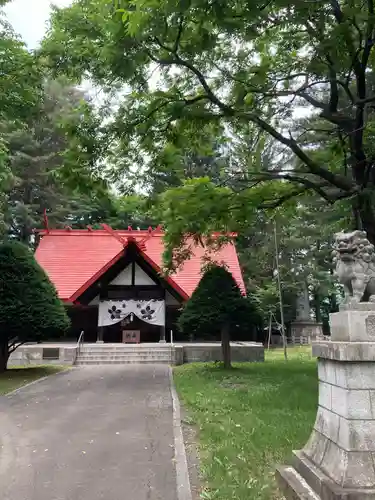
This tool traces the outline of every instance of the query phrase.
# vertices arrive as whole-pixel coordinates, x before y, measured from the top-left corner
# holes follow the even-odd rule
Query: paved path
[[[167,366],[154,366],[134,365],[130,366],[108,367],[101,366],[78,368],[30,386],[9,397],[0,397],[0,496],[2,500],[177,500],[173,442],[172,403],[170,392]]]

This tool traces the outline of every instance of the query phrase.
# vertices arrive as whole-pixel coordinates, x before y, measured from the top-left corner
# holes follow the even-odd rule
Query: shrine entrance
[[[135,344],[147,342],[166,342],[166,329],[175,330],[175,314],[186,298],[181,295],[180,290],[176,290],[177,285],[162,277],[159,269],[155,269],[155,264],[145,258],[145,254],[133,241],[126,246],[126,253],[116,262],[80,296],[80,307],[93,307],[97,312],[97,329],[95,338],[84,335],[92,341],[100,343],[120,343]]]
[[[103,328],[103,343],[127,343],[132,344],[148,342],[156,343],[160,341],[162,335],[161,331],[162,327],[148,324],[136,317],[134,317],[132,322],[124,320],[115,324],[107,326]]]
[[[112,343],[117,342],[133,344],[137,344],[141,342],[165,342],[165,330],[166,320],[164,299],[152,299],[148,300],[134,299],[124,299],[120,300],[101,300],[99,304],[98,313],[98,342],[103,342]]]

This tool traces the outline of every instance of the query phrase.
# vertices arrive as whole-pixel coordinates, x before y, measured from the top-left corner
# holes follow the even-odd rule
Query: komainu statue
[[[374,246],[368,241],[366,232],[357,230],[350,233],[336,233],[335,240],[334,249],[332,253],[333,259],[336,264],[336,273],[340,282],[344,286],[345,296],[345,303],[357,303],[362,301],[366,302],[368,301],[375,302],[375,261]]]

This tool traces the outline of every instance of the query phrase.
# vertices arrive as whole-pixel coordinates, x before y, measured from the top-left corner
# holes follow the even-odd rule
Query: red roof
[[[135,230],[129,231],[115,230],[107,227],[102,230],[74,230],[68,229],[43,231],[39,233],[42,237],[35,255],[37,261],[42,266],[57,289],[60,298],[66,301],[74,301],[87,289],[107,270],[126,253],[126,245],[132,238],[136,242],[140,249],[141,254],[158,273],[161,269],[164,248],[163,241],[163,232],[158,230],[152,232]],[[185,299],[191,296],[201,278],[202,257],[207,254],[207,249],[201,246],[194,246],[192,257],[183,264],[182,268],[167,279],[172,287]],[[243,279],[235,247],[231,242],[209,256],[218,263],[224,262],[233,275],[241,289],[245,290]]]

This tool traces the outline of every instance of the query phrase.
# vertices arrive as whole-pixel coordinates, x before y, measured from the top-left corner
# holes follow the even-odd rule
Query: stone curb
[[[12,397],[12,396],[17,394],[23,390],[31,386],[50,378],[57,376],[66,374],[70,372],[75,367],[70,367],[68,368],[63,370],[59,372],[39,378],[20,387],[12,391],[1,396],[0,397]]]
[[[174,456],[176,471],[177,493],[178,500],[192,500],[192,495],[189,476],[186,453],[182,430],[180,412],[180,404],[176,389],[175,388],[173,377],[173,371],[171,367],[169,367],[169,373],[170,385],[173,407],[173,424],[174,442],[175,456]]]

